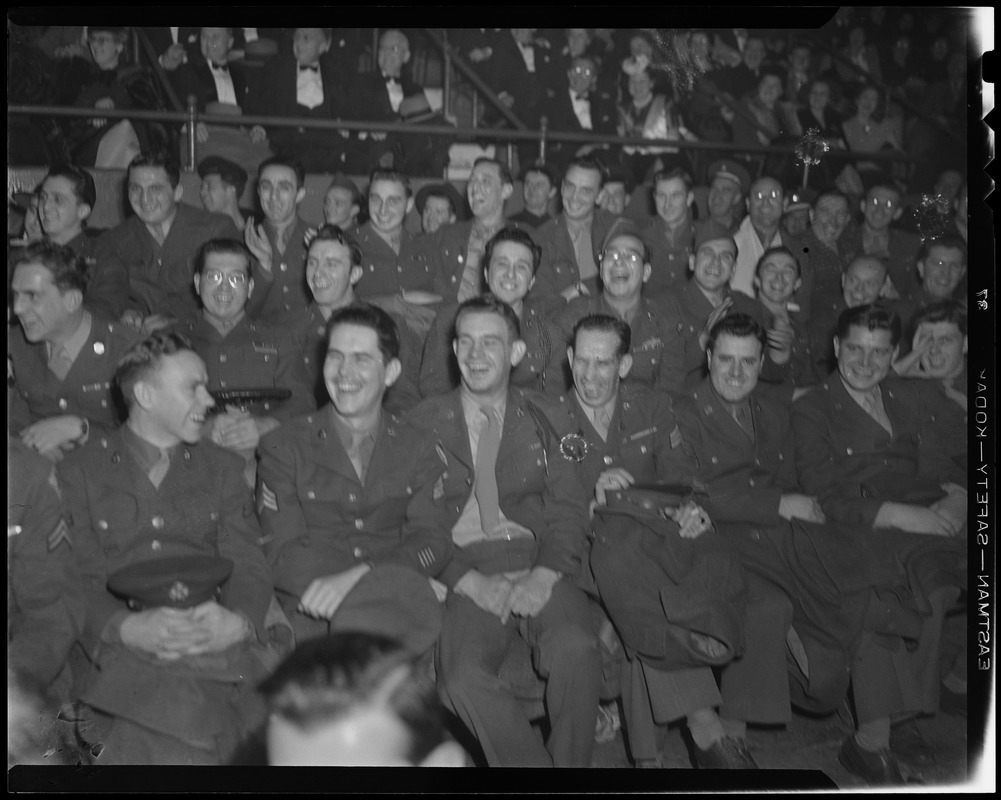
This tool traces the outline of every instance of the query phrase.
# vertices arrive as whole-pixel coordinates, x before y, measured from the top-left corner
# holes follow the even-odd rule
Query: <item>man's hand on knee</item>
[[[345,598],[361,578],[372,569],[368,564],[359,564],[339,574],[314,579],[304,593],[299,604],[299,610],[308,615],[317,619],[331,619],[338,609]]]

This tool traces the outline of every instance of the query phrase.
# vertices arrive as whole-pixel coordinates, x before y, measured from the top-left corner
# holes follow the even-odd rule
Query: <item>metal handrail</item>
[[[526,130],[492,129],[488,133],[481,129],[417,123],[401,123],[374,121],[325,120],[297,117],[293,118],[258,115],[231,116],[202,113],[191,109],[186,113],[165,111],[82,109],[77,107],[17,105],[7,107],[10,115],[127,119],[182,123],[203,122],[207,124],[233,126],[259,125],[273,127],[339,131],[378,131],[408,133],[423,133],[470,139],[533,140],[551,140],[592,144],[612,144],[647,147],[668,146],[680,150],[729,152],[733,153],[790,155],[795,153],[794,147],[770,146],[751,147],[727,142],[689,142],[684,140],[631,138],[618,136],[554,131],[544,127],[541,131]],[[916,158],[898,152],[855,153],[851,151],[831,150],[827,156],[848,160],[899,162],[916,162]],[[188,137],[194,138],[193,125],[189,124]]]

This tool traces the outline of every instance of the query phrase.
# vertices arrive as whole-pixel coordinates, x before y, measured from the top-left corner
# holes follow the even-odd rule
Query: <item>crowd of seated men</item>
[[[966,656],[943,651],[943,622],[966,587],[966,187],[935,186],[955,203],[933,232],[905,228],[907,190],[894,175],[869,171],[856,187],[824,174],[807,200],[782,172],[728,157],[700,170],[670,151],[565,151],[523,169],[525,213],[507,216],[516,182],[507,163],[483,157],[473,165],[463,199],[449,183],[415,194],[411,181],[435,144],[412,136],[226,128],[220,150],[202,160],[200,200],[184,196],[175,152],[145,144],[125,166],[129,219],[96,236],[85,225],[97,199],[92,176],[81,164],[52,163],[8,248],[9,679],[48,723],[32,741],[70,730],[78,761],[99,764],[232,764],[262,741],[272,764],[324,763],[344,718],[301,698],[364,670],[377,655],[385,665],[361,700],[365,736],[402,736],[395,758],[407,763],[459,763],[435,726],[424,745],[406,746],[415,717],[374,715],[404,685],[429,717],[443,718],[478,766],[587,766],[611,727],[624,724],[634,764],[657,764],[657,726],[684,719],[698,769],[754,769],[755,726],[789,723],[793,708],[829,715],[846,703],[855,728],[838,753],[844,767],[873,785],[902,783],[919,768],[891,748],[890,727],[932,713],[965,713]],[[615,42],[570,28],[563,52],[517,30],[474,36],[475,64],[557,68],[588,91],[646,97],[641,44],[610,74]],[[378,88],[328,81],[331,51],[344,60],[354,51],[328,29],[295,29],[287,53],[279,41],[267,89],[276,108],[370,101]],[[257,29],[180,29],[162,40],[161,67],[178,78],[229,85],[198,59],[253,53]],[[334,171],[319,227],[301,217],[307,171]],[[741,57],[719,79],[754,87],[757,39],[723,34]],[[378,66],[397,77],[410,56],[407,35],[390,29],[379,38]],[[511,110],[524,112],[547,91],[527,80],[508,84]],[[810,60],[800,53],[786,78],[804,89]],[[678,99],[653,97],[686,135]],[[852,63],[871,70],[878,51],[853,48]],[[249,181],[260,207],[252,213],[237,204]],[[652,213],[624,210],[637,191]],[[377,763],[356,752],[332,763]],[[419,207],[421,233],[404,224]]]

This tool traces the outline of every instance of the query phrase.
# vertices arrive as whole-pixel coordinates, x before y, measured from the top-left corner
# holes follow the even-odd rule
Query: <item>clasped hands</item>
[[[120,629],[121,640],[128,647],[154,655],[162,660],[177,660],[186,656],[194,656],[220,652],[253,636],[253,627],[243,615],[225,608],[211,599],[193,608],[181,609],[158,607],[131,614],[123,620]]]
[[[471,570],[461,577],[454,587],[455,593],[466,596],[482,609],[498,617],[504,625],[511,615],[526,617],[536,617],[549,601],[553,588],[560,577],[559,573],[546,567],[537,566],[525,573],[512,578],[502,574],[485,575],[476,570]]]

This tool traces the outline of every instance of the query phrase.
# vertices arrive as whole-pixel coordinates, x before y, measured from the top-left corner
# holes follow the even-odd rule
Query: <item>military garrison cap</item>
[[[233,569],[233,562],[227,558],[205,555],[186,555],[154,559],[128,565],[112,574],[108,580],[108,587],[111,592],[126,599],[130,609],[135,610],[158,607],[189,608],[215,598],[218,589],[229,577]]]

